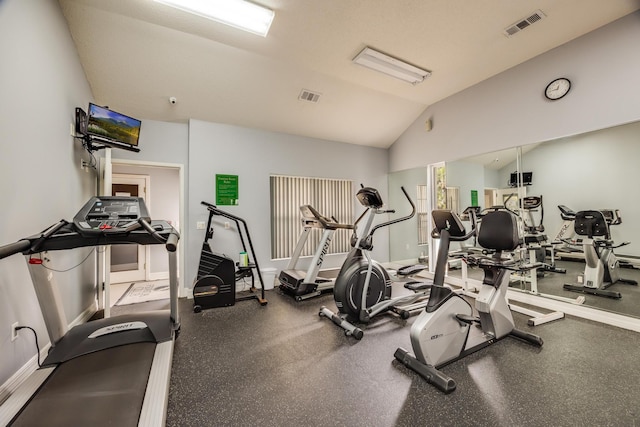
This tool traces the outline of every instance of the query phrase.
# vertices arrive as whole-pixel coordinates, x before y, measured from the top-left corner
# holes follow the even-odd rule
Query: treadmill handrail
[[[24,239],[8,244],[0,247],[0,259],[3,259],[12,255],[23,252],[28,251],[31,246],[31,241]]]
[[[23,238],[16,242],[9,244],[0,247],[0,259],[2,259],[18,253],[28,254],[38,252],[41,245],[54,234],[67,224],[69,224],[66,220],[62,220],[42,232],[39,236],[30,238]]]
[[[166,238],[161,235],[143,218],[139,218],[138,223],[152,236],[159,242],[165,244],[166,248],[169,252],[175,252],[179,238],[179,235],[175,229],[171,230],[169,235]]]
[[[306,204],[308,205],[303,205],[303,207],[307,207],[309,210],[325,229],[353,229],[355,225],[349,224],[344,224],[332,221],[326,217],[322,215],[314,208],[310,205]]]

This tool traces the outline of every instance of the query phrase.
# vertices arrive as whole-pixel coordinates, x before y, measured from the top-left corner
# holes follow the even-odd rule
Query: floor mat
[[[119,299],[115,304],[117,306],[127,305],[132,304],[158,300],[163,299],[168,299],[170,295],[169,286],[169,280],[162,280],[160,281],[132,283],[125,293]]]

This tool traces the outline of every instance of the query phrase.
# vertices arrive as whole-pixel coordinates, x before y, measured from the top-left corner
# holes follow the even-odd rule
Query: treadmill
[[[278,278],[280,291],[292,296],[298,301],[321,295],[322,293],[333,289],[336,278],[322,277],[320,269],[334,234],[338,229],[354,229],[354,225],[340,223],[334,218],[328,218],[322,215],[310,205],[302,205],[300,209],[303,229],[287,267],[281,271]],[[312,229],[322,229],[322,234],[313,257],[306,271],[297,269],[297,265]]]
[[[76,215],[72,222],[62,220],[40,233],[0,247],[0,259],[19,253],[25,256],[52,346],[40,369],[36,370],[0,407],[0,425],[23,426],[103,426],[161,426],[165,424],[174,340],[179,332],[177,264],[176,252],[179,234],[167,221],[152,221],[143,200],[135,197],[105,197],[92,197]],[[35,255],[42,252],[113,244],[137,244],[141,245],[164,244],[168,253],[170,274],[170,308],[112,317],[91,321],[69,329],[57,284],[50,271],[42,266],[42,256]]]

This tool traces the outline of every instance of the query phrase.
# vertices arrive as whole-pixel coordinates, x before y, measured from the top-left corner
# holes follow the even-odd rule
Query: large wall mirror
[[[620,262],[616,272],[620,278],[640,281],[640,193],[634,190],[635,183],[640,181],[640,168],[636,167],[640,155],[640,123],[632,123],[588,133],[444,163],[445,182],[441,185],[451,197],[447,197],[448,207],[461,213],[467,206],[476,205],[482,208],[507,203],[531,220],[541,223],[549,243],[557,241],[558,236],[572,238],[566,229],[573,229],[573,223],[562,218],[560,205],[574,212],[593,210],[618,213],[620,219],[609,226],[610,236],[615,245],[631,242],[612,251]],[[567,249],[567,245],[555,244],[554,249],[557,270],[566,269],[566,273],[547,272],[536,275],[539,294],[569,301],[584,298],[584,305],[629,316],[640,317],[640,287],[619,282],[606,289],[620,293],[620,299],[575,292],[564,288],[564,284],[581,284],[585,279],[585,257],[580,244]],[[419,221],[427,221],[423,216],[396,226],[390,233],[390,260],[404,263],[427,258],[429,251],[428,246],[419,235]],[[431,167],[420,168],[392,173],[389,177],[389,204],[397,209],[402,203],[401,185],[416,199],[432,197],[431,203],[425,203],[423,210],[437,202],[432,195],[421,195],[420,191],[438,180]],[[523,210],[518,198],[509,195],[515,192],[521,196],[541,196],[542,206],[532,213]],[[531,173],[529,183],[526,175],[521,189],[509,185],[513,173]],[[513,283],[514,287],[527,288],[527,283]],[[451,275],[459,274],[453,269]]]

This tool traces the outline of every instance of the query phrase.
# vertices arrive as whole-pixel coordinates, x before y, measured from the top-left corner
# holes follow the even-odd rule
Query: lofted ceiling
[[[136,118],[173,122],[187,122],[190,118],[348,143],[387,148],[430,105],[501,72],[615,20],[640,8],[639,0],[540,0],[524,1],[500,0],[254,0],[276,12],[269,34],[265,38],[174,9],[151,0],[59,0],[96,102]],[[431,71],[432,75],[423,82],[412,85],[350,62],[366,45]],[[537,10],[544,12],[545,18],[510,37],[505,36],[504,30]],[[316,103],[297,99],[303,89],[321,94]],[[169,101],[170,96],[178,100],[174,106]]]

